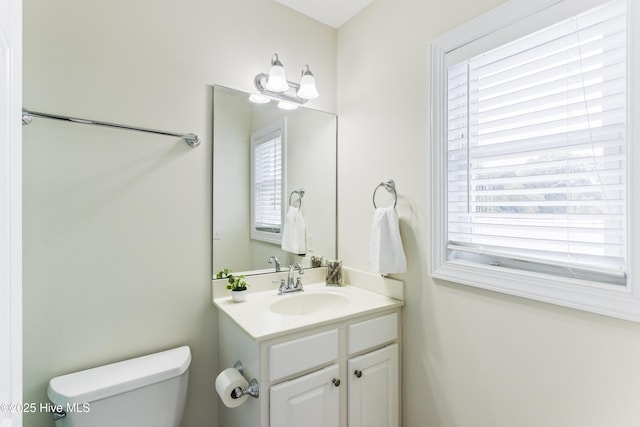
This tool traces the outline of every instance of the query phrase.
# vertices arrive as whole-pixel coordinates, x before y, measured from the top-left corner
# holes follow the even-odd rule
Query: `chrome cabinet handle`
[[[358,370],[355,370],[354,373],[357,378],[361,378],[362,376],[362,371]]]
[[[339,387],[341,382],[339,379],[335,378],[334,379],[333,377],[332,382],[335,387]]]

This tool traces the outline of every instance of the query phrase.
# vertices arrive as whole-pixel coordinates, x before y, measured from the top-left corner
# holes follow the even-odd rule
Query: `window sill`
[[[592,282],[554,277],[542,274],[456,261],[446,261],[432,271],[431,276],[434,278],[545,302],[636,322],[640,322],[640,295],[631,291],[629,287],[596,284]]]

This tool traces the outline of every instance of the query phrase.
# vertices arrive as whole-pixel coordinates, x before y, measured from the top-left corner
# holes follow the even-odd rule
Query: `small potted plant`
[[[231,269],[225,269],[218,272],[216,276],[217,279],[222,279],[226,278],[228,281],[226,288],[232,291],[231,294],[234,301],[237,302],[245,301],[247,294],[247,283],[244,278],[244,275],[235,276],[231,273]]]

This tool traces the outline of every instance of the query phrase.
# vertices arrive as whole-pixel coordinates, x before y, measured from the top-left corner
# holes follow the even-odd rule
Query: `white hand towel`
[[[376,273],[383,275],[394,273],[401,273],[406,272],[406,260],[401,239],[399,227],[399,219],[395,207],[376,208],[374,215],[371,232],[370,253],[370,263],[372,270]]]
[[[300,208],[290,206],[286,215],[284,223],[281,248],[286,251],[299,255],[306,255],[306,227],[304,217]]]

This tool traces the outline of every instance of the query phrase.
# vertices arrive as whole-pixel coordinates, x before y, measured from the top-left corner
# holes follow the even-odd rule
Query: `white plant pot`
[[[241,302],[246,300],[247,296],[248,290],[244,289],[246,290],[232,290],[231,293],[232,298],[234,302]]]

